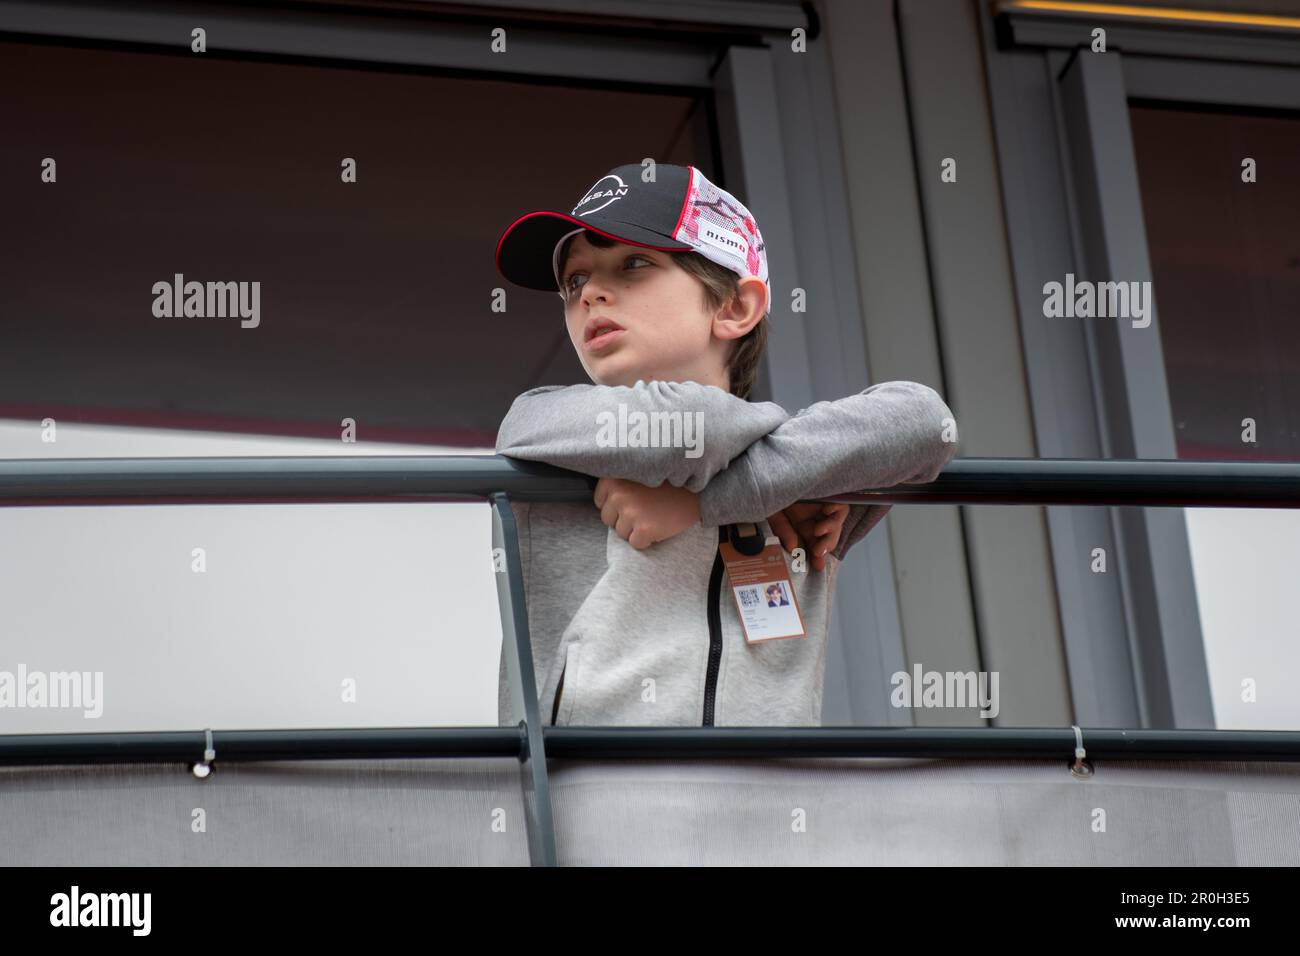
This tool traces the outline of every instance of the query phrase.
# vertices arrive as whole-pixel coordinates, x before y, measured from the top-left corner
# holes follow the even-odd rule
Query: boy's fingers
[[[819,524],[823,526],[831,526],[841,524],[848,513],[848,505],[832,505],[830,510],[825,513]]]
[[[772,530],[778,537],[784,549],[788,552],[793,550],[797,543],[796,535],[787,517],[782,512],[768,518]]]
[[[620,512],[613,502],[606,501],[601,510],[601,519],[603,523],[612,528],[618,524],[620,516]]]
[[[818,538],[814,548],[815,555],[824,562],[825,555],[829,553],[838,543],[839,539],[839,531],[837,530],[829,534],[823,535]]]
[[[625,540],[629,540],[633,532],[632,521],[625,515],[621,515],[614,526],[617,533]]]
[[[817,551],[815,546],[810,552],[809,557],[809,562],[815,571],[820,571],[824,569],[824,565],[825,559]]]
[[[847,516],[848,505],[832,505],[834,512],[829,514],[816,524],[816,534],[824,535],[839,531],[843,526],[844,520]]]

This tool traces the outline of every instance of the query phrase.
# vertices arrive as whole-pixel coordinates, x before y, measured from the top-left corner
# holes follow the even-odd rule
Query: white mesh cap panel
[[[767,287],[767,305],[765,311],[770,312],[771,292],[765,244],[755,221],[749,210],[732,195],[714,184],[697,169],[691,166],[691,181],[687,197],[685,213],[673,238],[691,245],[703,256],[735,272],[742,277],[756,276],[762,279]]]

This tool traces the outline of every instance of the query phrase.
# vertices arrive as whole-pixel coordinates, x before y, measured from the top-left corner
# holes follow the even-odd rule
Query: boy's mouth
[[[590,319],[584,328],[584,348],[591,353],[602,350],[625,333],[623,328],[605,317],[595,317]]]
[[[622,331],[622,327],[616,323],[602,316],[597,316],[588,320],[584,328],[584,342],[588,342],[604,333],[615,330]]]
[[[584,343],[584,347],[590,352],[596,352],[601,351],[625,334],[625,329],[609,327],[590,338]]]

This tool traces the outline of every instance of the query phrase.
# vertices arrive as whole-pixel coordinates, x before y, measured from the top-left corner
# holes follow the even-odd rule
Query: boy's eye
[[[564,279],[566,292],[571,292],[576,291],[577,286],[573,285],[575,280],[584,274],[576,271]],[[654,262],[645,256],[637,254],[627,256],[623,265],[628,266],[635,260],[639,260],[650,266]]]

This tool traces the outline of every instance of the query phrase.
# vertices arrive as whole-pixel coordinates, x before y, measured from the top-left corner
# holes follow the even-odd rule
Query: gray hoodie
[[[738,523],[756,523],[764,538],[773,533],[765,518],[802,499],[934,480],[956,449],[941,436],[951,411],[933,388],[910,382],[885,382],[838,401],[816,403],[792,416],[775,403],[746,401],[716,387],[690,382],[639,381],[633,386],[543,386],[517,396],[499,429],[496,450],[501,455],[546,463],[597,477],[623,478],[654,487],[666,482],[699,493],[700,525],[639,551],[602,522],[594,502],[511,502],[518,529],[535,673],[543,718],[554,724],[677,726],[724,725],[775,726],[820,725],[826,644],[835,578],[845,553],[885,516],[890,505],[851,506],[838,546],[828,554],[825,571],[798,570],[785,555],[794,595],[803,618],[806,636],[747,644],[718,547]],[[521,718],[512,712],[503,653],[499,681],[499,722],[511,726]]]

